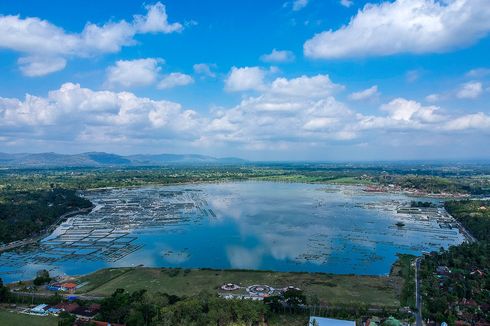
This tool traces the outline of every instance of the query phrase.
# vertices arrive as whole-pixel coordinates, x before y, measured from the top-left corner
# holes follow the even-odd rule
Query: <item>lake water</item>
[[[388,273],[397,253],[417,254],[461,243],[464,239],[457,229],[450,227],[451,220],[441,208],[428,214],[398,214],[396,208],[414,199],[401,194],[367,193],[356,187],[293,183],[253,182],[226,183],[102,190],[86,192],[85,196],[97,206],[91,213],[70,218],[40,243],[21,250],[0,254],[0,276],[7,282],[31,278],[40,268],[46,268],[55,274],[65,273],[71,275],[88,273],[108,266],[158,266],[257,269],[283,271],[297,271],[383,275]],[[400,227],[395,224],[401,221],[406,225]]]

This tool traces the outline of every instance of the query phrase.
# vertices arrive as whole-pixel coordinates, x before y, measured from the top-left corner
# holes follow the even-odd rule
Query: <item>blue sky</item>
[[[83,1],[50,1],[48,5],[35,1],[4,0],[0,4],[0,152],[54,152],[71,153],[97,150],[124,154],[139,153],[196,153],[264,160],[328,160],[455,159],[490,158],[488,143],[490,139],[490,8],[485,0],[421,0],[365,1],[354,0],[222,1],[171,0],[158,2],[118,1],[100,1],[89,6]]]

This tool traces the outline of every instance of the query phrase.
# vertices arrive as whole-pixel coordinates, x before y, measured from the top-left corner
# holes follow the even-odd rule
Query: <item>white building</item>
[[[308,326],[356,326],[356,322],[354,321],[343,320],[327,318],[314,316],[310,316]]]
[[[46,315],[47,313],[47,309],[48,305],[46,304],[41,304],[37,306],[31,309],[30,308],[30,313],[42,315]]]

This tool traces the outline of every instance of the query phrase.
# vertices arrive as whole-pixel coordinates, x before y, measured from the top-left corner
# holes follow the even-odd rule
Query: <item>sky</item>
[[[383,1],[339,0],[243,1],[211,0],[111,1],[53,0],[48,3],[35,0],[1,0],[0,5],[0,153],[43,152],[74,153],[102,151],[120,154],[153,153],[196,153],[223,157],[234,156],[255,160],[308,160],[333,161],[466,159],[490,159],[490,6],[487,0],[405,0]]]

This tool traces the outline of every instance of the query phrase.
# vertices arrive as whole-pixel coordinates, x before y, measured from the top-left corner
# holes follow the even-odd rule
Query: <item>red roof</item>
[[[77,284],[75,283],[63,283],[62,286],[69,289],[72,289],[77,287]]]
[[[67,312],[72,312],[78,308],[79,308],[79,304],[75,302],[74,303],[64,302],[63,302],[56,305],[55,308],[61,309]]]
[[[104,322],[100,321],[90,321],[97,326],[125,326],[124,324],[120,324]]]

